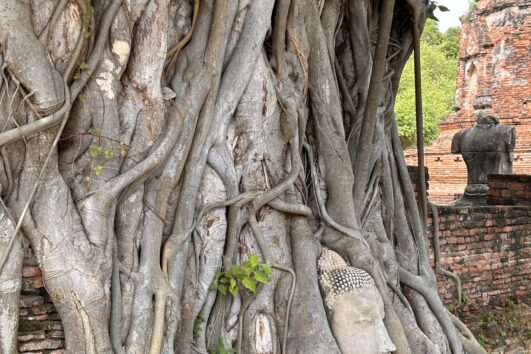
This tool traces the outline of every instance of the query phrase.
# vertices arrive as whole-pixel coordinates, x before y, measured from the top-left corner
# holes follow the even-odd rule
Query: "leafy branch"
[[[252,292],[256,292],[257,283],[267,284],[272,273],[271,265],[265,263],[261,263],[257,254],[252,254],[248,260],[244,261],[242,265],[235,264],[231,266],[231,270],[224,270],[221,268],[217,270],[213,281],[209,288],[211,290],[217,290],[223,295],[232,294],[232,296],[236,296],[242,286]]]

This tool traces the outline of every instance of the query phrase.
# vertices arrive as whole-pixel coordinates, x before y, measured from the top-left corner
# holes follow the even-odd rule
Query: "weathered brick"
[[[505,189],[507,185],[507,183],[502,181],[497,181],[489,180],[488,183],[488,187],[492,189]]]
[[[19,343],[18,350],[21,352],[34,351],[41,350],[58,349],[64,347],[64,341],[59,339],[46,339],[42,340],[36,340],[20,344]]]
[[[521,183],[512,183],[511,186],[510,190],[511,189],[515,191],[523,191],[527,189],[527,186],[525,184]]]
[[[31,277],[29,278],[23,278],[22,285],[22,290],[24,291],[42,288],[44,287],[44,285],[41,277]]]
[[[34,332],[29,332],[19,333],[18,337],[18,341],[21,342],[25,342],[35,340],[46,339],[44,331],[36,331]]]
[[[41,276],[41,271],[39,267],[35,266],[26,266],[26,264],[23,268],[23,277],[34,277]]]
[[[48,337],[53,338],[64,338],[64,333],[63,331],[55,330],[54,331],[50,331],[46,333]]]
[[[20,307],[26,308],[27,307],[32,307],[41,305],[44,303],[44,299],[42,296],[32,295],[21,295],[19,301]]]

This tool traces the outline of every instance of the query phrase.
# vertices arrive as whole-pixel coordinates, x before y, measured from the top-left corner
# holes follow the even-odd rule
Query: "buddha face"
[[[364,288],[356,288],[349,291],[338,296],[336,300],[335,305],[330,315],[332,331],[336,339],[343,354],[353,354],[357,353],[372,354],[380,354],[392,352],[396,349],[388,335],[387,331],[383,322],[384,312],[384,305],[380,295],[375,286]]]
[[[361,269],[349,267],[343,259],[336,253],[325,248],[318,262],[320,278],[320,284],[325,296],[325,305],[327,309],[331,329],[343,354],[382,354],[397,350],[390,339],[383,322],[385,314],[383,301],[370,275]]]

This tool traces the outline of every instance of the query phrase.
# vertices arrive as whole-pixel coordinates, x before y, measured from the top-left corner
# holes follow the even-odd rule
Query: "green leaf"
[[[269,282],[269,278],[267,274],[264,272],[259,270],[257,271],[256,271],[254,275],[254,279],[257,279],[255,280],[264,284],[266,284]]]
[[[245,276],[242,281],[243,286],[252,292],[256,292],[256,281],[252,278],[248,276]]]
[[[101,146],[97,146],[91,145],[89,148],[89,153],[92,157],[96,157],[100,155],[102,151],[102,147]]]
[[[259,258],[257,254],[253,253],[250,257],[249,260],[253,268],[256,268],[259,264]]]
[[[236,296],[238,292],[238,288],[237,281],[235,279],[231,279],[229,288],[229,292],[234,296]]]
[[[219,285],[218,290],[222,295],[226,295],[227,293],[227,285],[225,284],[223,285]]]
[[[236,353],[236,351],[235,349],[230,347],[226,348],[225,347],[223,341],[220,339],[219,339],[216,347],[216,351],[212,354],[232,354]]]
[[[113,153],[113,151],[108,149],[105,152],[105,159],[108,160],[112,157]]]
[[[438,7],[439,11],[443,12],[447,12],[451,10],[445,6],[441,5],[438,5]]]
[[[220,339],[219,339],[217,344],[217,348],[216,348],[219,353],[223,353],[225,352],[225,348],[222,340]]]
[[[222,276],[219,280],[220,285],[221,284],[225,284],[229,282],[229,278],[223,277]]]
[[[94,169],[93,169],[96,175],[97,176],[98,176],[102,173],[103,167],[100,165],[96,166],[95,165]]]
[[[237,281],[233,278],[231,278],[230,281],[230,286],[233,287],[237,287]]]
[[[231,287],[233,286],[229,287],[229,292],[233,295],[231,296],[236,297],[236,296],[238,292],[238,288],[236,287]]]
[[[238,278],[241,278],[244,274],[244,272],[240,266],[235,264],[231,266],[231,271],[234,276]]]
[[[91,129],[87,132],[90,134],[94,136],[100,136],[101,134],[102,133],[98,130],[94,129]]]
[[[215,290],[219,287],[218,286],[216,282],[212,282],[209,287],[209,290]]]
[[[83,70],[88,70],[90,68],[88,64],[87,63],[83,61],[79,66],[80,69]]]
[[[205,319],[200,315],[199,315],[194,319],[193,330],[193,339],[194,343],[199,337],[200,332],[201,328],[200,327],[201,323],[205,322]]]
[[[252,262],[251,264],[250,260],[246,260],[248,261],[244,261],[243,264],[244,269],[248,272],[248,271],[252,271],[255,267],[253,267]]]
[[[261,270],[269,276],[273,275],[272,274],[272,270],[270,265],[268,264],[262,264],[260,267]]]

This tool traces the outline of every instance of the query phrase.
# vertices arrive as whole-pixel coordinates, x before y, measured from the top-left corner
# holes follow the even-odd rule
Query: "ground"
[[[469,313],[468,315],[462,315],[463,319],[467,324],[478,340],[484,347],[489,352],[497,354],[518,354],[531,353],[531,308],[528,304],[522,303],[516,304],[508,300],[506,303],[495,306],[488,306],[478,311]]]

